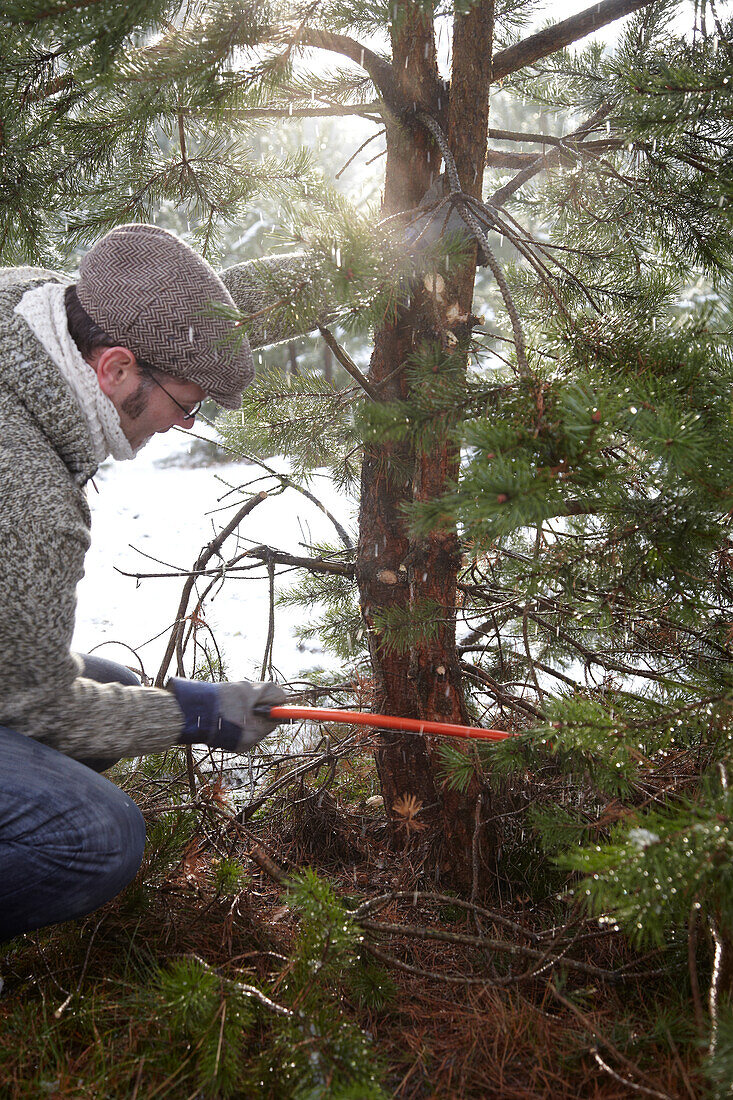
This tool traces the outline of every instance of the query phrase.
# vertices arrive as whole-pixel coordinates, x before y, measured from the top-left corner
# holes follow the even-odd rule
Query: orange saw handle
[[[514,735],[506,731],[463,726],[456,724],[406,718],[405,717],[305,706],[270,706],[264,705],[253,708],[257,714],[283,723],[301,720],[332,722],[422,734],[468,739],[498,741],[510,738]]]

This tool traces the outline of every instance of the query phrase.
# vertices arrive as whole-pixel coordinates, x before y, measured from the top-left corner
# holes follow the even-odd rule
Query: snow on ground
[[[92,546],[86,557],[86,574],[78,589],[78,608],[73,647],[80,652],[93,651],[139,670],[139,662],[127,646],[135,650],[148,677],[157,674],[185,578],[136,580],[121,574],[190,569],[200,551],[235,514],[228,504],[246,499],[228,490],[262,477],[256,466],[238,464],[192,467],[164,462],[175,456],[184,456],[190,445],[184,432],[155,437],[133,462],[105,463],[88,489],[92,518]],[[215,634],[230,679],[259,679],[268,626],[268,580],[261,568],[256,579],[229,578],[206,605],[204,618]],[[241,525],[239,534],[256,545],[264,543],[299,555],[309,553],[301,544],[320,541],[339,542],[332,524],[316,506],[291,488],[260,503]],[[280,678],[293,680],[308,669],[323,667],[330,661],[313,642],[303,651],[296,644],[294,629],[305,613],[299,609],[277,609],[273,664]],[[348,502],[338,496],[325,476],[315,478],[309,488],[347,529],[352,526]],[[258,480],[253,489],[271,488],[272,479]],[[288,468],[283,459],[268,463],[283,472]],[[233,538],[224,546],[227,557],[235,550]],[[145,558],[148,554],[166,565]]]

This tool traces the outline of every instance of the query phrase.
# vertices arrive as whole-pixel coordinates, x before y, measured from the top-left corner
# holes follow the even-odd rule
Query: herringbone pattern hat
[[[82,260],[77,287],[78,298],[86,313],[111,337],[151,365],[177,378],[197,383],[218,403],[228,409],[240,407],[243,388],[250,383],[255,372],[248,342],[232,320],[216,314],[216,306],[234,307],[234,300],[212,268],[186,244],[170,232],[152,225],[134,224],[117,227],[95,244]]]

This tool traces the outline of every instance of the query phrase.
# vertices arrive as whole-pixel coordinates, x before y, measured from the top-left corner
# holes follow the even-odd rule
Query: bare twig
[[[486,686],[491,694],[499,704],[510,709],[518,709],[529,715],[543,722],[544,718],[542,711],[523,700],[505,691],[504,686],[499,684],[493,677],[482,668],[461,659],[460,666],[464,671]]]
[[[191,746],[187,744],[185,753],[186,763],[186,771],[191,799],[195,800],[197,795],[195,763]]]
[[[584,136],[596,128],[599,122],[610,113],[611,107],[607,104],[603,104],[593,115],[576,130],[562,139],[562,148],[557,149],[546,155],[542,154],[537,157],[534,163],[521,170],[514,178],[496,190],[488,200],[489,205],[501,206],[518,190],[536,174],[555,163],[559,163],[562,158],[562,149],[566,150],[570,147],[567,142],[579,143]]]
[[[373,141],[385,133],[385,129],[380,129],[380,130],[368,137],[347,160],[340,170],[335,174],[334,178],[339,179],[350,165],[364,148]]]
[[[517,957],[527,957],[546,963],[550,966],[558,964],[571,970],[613,982],[638,979],[647,976],[637,973],[619,973],[566,957],[550,956],[548,952],[491,938],[450,932],[442,929],[404,924],[394,924],[363,919],[359,921],[361,927],[371,931],[420,939],[428,939],[480,948],[486,951],[497,951]]]
[[[504,927],[516,934],[524,936],[532,942],[537,942],[538,938],[536,934],[528,929],[491,910],[485,908],[472,901],[468,901],[456,896],[417,890],[415,891],[395,891],[369,899],[362,904],[353,914],[354,919],[360,920],[362,916],[381,908],[395,900],[412,900],[414,905],[419,901],[455,906],[472,913],[477,913],[493,923]]]
[[[479,985],[492,987],[516,984],[519,979],[510,977],[498,979],[480,976],[467,976],[426,970],[407,963],[384,951],[373,943],[365,942],[364,946],[368,953],[388,965],[422,979],[467,986]]]
[[[266,560],[268,575],[268,604],[269,608],[268,621],[268,630],[263,659],[260,680],[265,680],[267,674],[272,675],[272,664],[275,623],[275,563],[272,556],[268,555]]]
[[[211,965],[194,953],[190,953],[186,956],[194,961],[207,971],[214,974],[239,992],[255,1000],[260,1006],[277,1015],[288,1018],[294,1017],[295,1013],[290,1009],[273,1001],[264,994],[256,987],[232,978],[220,969]]]
[[[706,1028],[698,975],[696,958],[697,948],[697,931],[700,915],[699,903],[694,903],[691,908],[688,920],[688,967],[696,1026],[700,1039],[705,1034]]]
[[[479,862],[480,846],[481,824],[481,811],[483,803],[483,795],[479,792],[476,802],[474,827],[472,839],[472,882],[471,903],[475,903],[479,888],[480,882],[480,871]]]
[[[304,496],[323,512],[335,528],[343,545],[350,550],[354,549],[353,541],[344,528],[320,500],[309,490],[286,475],[277,471],[260,458],[245,451],[238,452],[241,457],[265,470],[270,475],[280,482],[283,487],[290,487]]]
[[[592,1048],[591,1052],[596,1062],[603,1070],[620,1083],[637,1092],[664,1100],[673,1100],[668,1094],[657,1091],[635,1083],[625,1077],[623,1077],[611,1068],[601,1057],[596,1049]]]
[[[253,568],[253,566],[244,566],[238,564],[247,558],[262,562],[272,561],[277,564],[307,569],[312,572],[329,575],[349,577],[354,575],[354,566],[348,563],[337,562],[322,558],[294,555],[267,547],[257,546],[249,549],[235,556],[224,568],[228,574]],[[130,572],[115,566],[115,571],[124,576],[139,580],[190,577],[221,576],[222,566],[209,569],[177,570],[173,568],[166,572]],[[137,552],[146,557],[152,557],[138,549]]]
[[[599,1031],[588,1017],[571,1001],[558,991],[554,984],[550,982],[547,987],[551,994],[565,1007],[572,1012],[588,1031],[593,1035],[597,1042],[613,1053],[620,1063],[630,1072],[644,1079],[649,1080],[641,1069],[632,1062],[609,1040]],[[643,1090],[657,1097],[661,1100],[672,1100],[667,1094],[654,1090]],[[626,1085],[632,1084],[627,1080],[622,1079]]]
[[[715,920],[710,917],[709,922],[709,928],[713,942],[714,951],[712,971],[708,995],[708,1003],[711,1025],[710,1029],[709,1058],[716,1053],[718,1034],[718,1010],[724,951],[723,940]]]
[[[200,553],[192,573],[185,582],[174,625],[160,668],[156,677],[155,685],[160,687],[163,683],[184,627],[186,611],[191,592],[195,583],[197,571],[205,568],[211,558],[218,553],[222,545],[246,516],[259,504],[267,498],[267,493],[262,491],[248,501],[238,510],[233,518],[222,530]]]
[[[302,779],[309,771],[317,770],[324,765],[349,754],[354,748],[362,748],[364,744],[364,732],[361,730],[351,736],[339,741],[337,747],[331,745],[327,752],[306,760],[285,774],[277,778],[255,798],[240,810],[238,820],[244,823],[250,819],[255,812],[280,790],[296,779]]]

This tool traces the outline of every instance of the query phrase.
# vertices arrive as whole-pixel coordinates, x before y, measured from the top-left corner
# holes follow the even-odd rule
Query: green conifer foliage
[[[673,2],[596,4],[597,24],[632,12],[613,49],[573,46],[589,26],[538,41],[525,32],[529,3],[437,5],[350,0],[307,6],[83,3],[49,6],[27,0],[2,9],[0,254],[6,262],[49,260],[118,221],[148,216],[162,199],[187,212],[206,246],[262,190],[276,193],[291,242],[308,251],[312,279],[282,287],[268,268],[285,328],[315,317],[343,333],[376,331],[369,373],[342,356],[349,381],[265,370],[225,429],[230,443],[287,450],[299,475],[324,466],[346,487],[361,477],[361,530],[354,564],[362,618],[356,629],[351,578],[339,570],[289,598],[327,602],[325,633],[368,647],[378,704],[405,713],[502,725],[518,737],[474,753],[393,739],[381,747],[380,768],[388,811],[401,798],[416,797],[431,829],[451,841],[436,871],[461,870],[460,885],[486,886],[500,856],[480,807],[508,781],[527,790],[547,776],[550,795],[521,811],[535,842],[583,878],[579,897],[624,923],[635,940],[680,943],[696,913],[715,929],[724,958],[722,988],[733,993],[728,773],[731,751],[733,449],[731,445],[733,366],[730,354],[733,28],[711,3],[697,5],[695,23]],[[385,129],[388,155],[383,211],[338,197],[301,152],[270,161],[251,157],[248,140],[262,120],[319,115],[356,115]],[[455,205],[492,262],[473,296],[475,244],[435,243],[417,268],[402,245],[399,214],[415,207],[445,166]],[[450,80],[438,70],[437,33],[444,15],[452,18],[458,42]],[[710,1072],[723,1081],[730,1021],[721,1016]],[[340,59],[329,70],[308,64],[313,48]],[[465,62],[470,46],[486,40],[485,56]],[[492,78],[487,156],[483,122]],[[331,913],[335,943],[346,927]],[[471,884],[473,850],[482,882]],[[262,318],[242,319],[260,333]]]
[[[300,933],[291,957],[288,991],[296,1010],[285,1020],[262,1071],[275,1081],[272,1096],[305,1100],[325,1095],[338,1100],[384,1100],[386,1095],[379,1083],[378,1060],[366,1036],[345,1018],[333,993],[341,988],[349,998],[353,986],[356,1002],[370,1004],[375,1007],[389,999],[390,981],[376,968],[361,961],[360,945],[363,935],[329,885],[308,869],[291,882],[288,902],[300,915]]]
[[[529,731],[473,765],[523,781],[529,769],[570,775],[574,793],[557,806],[535,807],[531,818],[547,852],[565,851],[559,865],[586,875],[577,891],[596,914],[612,914],[638,943],[684,944],[691,915],[710,925],[721,955],[713,979],[730,996],[729,796],[731,659],[729,558],[732,493],[730,316],[731,225],[730,200],[731,28],[709,13],[707,26],[680,38],[670,27],[669,10],[660,4],[633,18],[614,55],[557,56],[538,73],[514,82],[522,96],[603,118],[587,152],[567,146],[544,186],[535,183],[516,195],[515,211],[541,223],[540,265],[519,264],[511,277],[527,338],[528,370],[476,369],[479,384],[506,382],[485,412],[470,410],[454,432],[464,449],[460,476],[443,496],[411,508],[413,531],[425,535],[453,515],[471,548],[462,609],[469,630],[462,649],[477,669],[495,677],[498,712]],[[645,794],[647,780],[668,770],[672,793],[661,807]],[[712,1044],[711,1074],[720,1082],[728,1054],[721,1021],[719,1046]],[[471,769],[449,751],[443,754],[453,783],[466,785]],[[502,350],[494,335],[489,350]]]
[[[175,1070],[176,1056],[184,1044],[195,1051],[195,1084],[200,1089],[226,1098],[237,1093],[243,1069],[244,1038],[255,1020],[251,999],[237,989],[236,983],[219,978],[213,969],[195,958],[184,958],[173,962],[160,970],[159,974],[150,984],[150,1009],[153,1016],[165,1019],[164,1033],[160,1037],[162,1050],[172,1045],[174,1049],[171,1069]]]
[[[378,967],[361,960],[361,933],[331,888],[308,869],[290,884],[288,903],[298,916],[300,930],[284,980],[275,991],[229,977],[193,954],[157,967],[144,993],[145,1003],[136,1007],[143,1019],[165,1022],[158,1034],[152,1026],[148,1063],[175,1080],[185,1066],[187,1087],[194,1087],[204,1094],[224,1098],[249,1094],[288,1100],[328,1097],[337,1100],[384,1100],[379,1062],[369,1038],[344,1014],[342,996],[358,1004],[378,1009],[389,1001],[393,989],[391,981]]]

